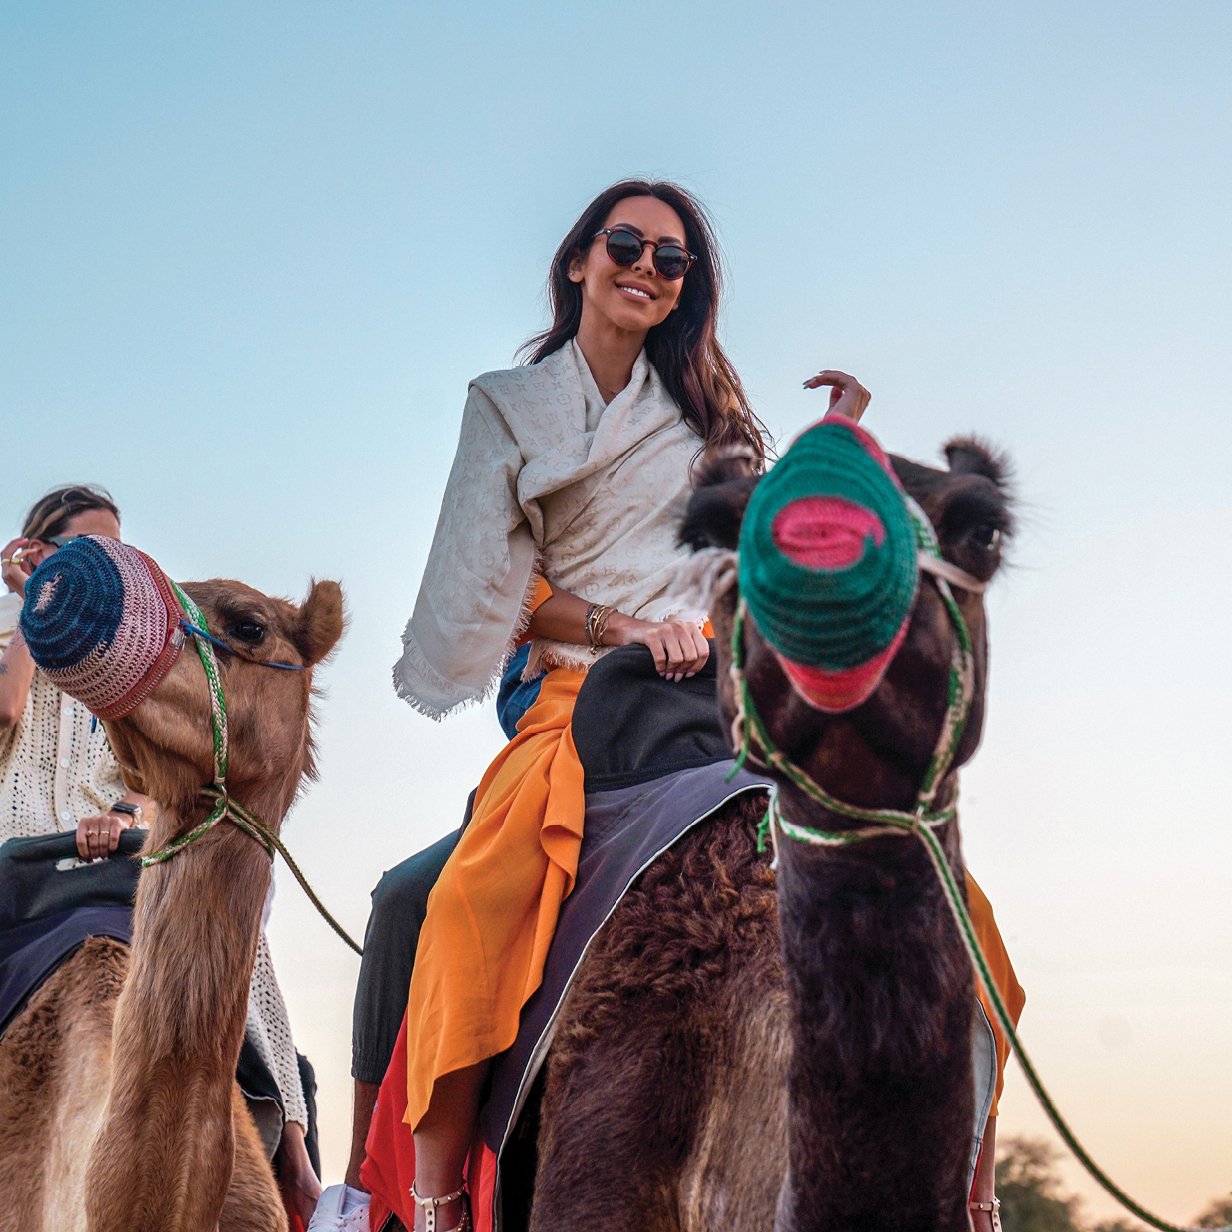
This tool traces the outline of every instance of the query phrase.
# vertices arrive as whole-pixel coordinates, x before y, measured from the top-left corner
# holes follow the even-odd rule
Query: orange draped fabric
[[[431,895],[417,954],[408,1002],[408,1036],[415,1042],[408,1061],[406,1123],[416,1126],[426,1111],[437,1078],[495,1055],[513,1044],[522,1006],[539,985],[561,906],[574,885],[581,842],[585,807],[584,776],[569,725],[584,671],[557,667],[547,674],[537,700],[520,720],[518,735],[503,749],[486,772],[477,790],[472,818]]]
[[[492,763],[477,791],[473,818],[431,897],[416,962],[408,1008],[371,1125],[362,1176],[374,1198],[374,1219],[394,1211],[409,1228],[414,1213],[406,1194],[415,1172],[411,1129],[424,1115],[436,1078],[499,1053],[513,1042],[522,1005],[538,986],[561,905],[573,887],[581,841],[584,806],[584,775],[568,726],[584,673],[559,667],[548,674],[538,699],[519,723],[519,733]],[[1025,1001],[987,898],[968,872],[967,890],[974,927],[996,983],[1016,1023]],[[493,1169],[492,1153],[485,1148],[471,1156],[470,1173],[477,1232],[490,1230]],[[1009,1049],[990,1007],[981,993],[995,1037],[999,1077],[991,1114],[996,1115]]]
[[[998,990],[1016,1027],[1026,1000],[1025,993],[1019,984],[988,899],[968,871],[966,881],[969,911],[976,936]],[[993,1030],[997,1056],[997,1084],[989,1116],[996,1116],[1004,1084],[1004,1071],[1011,1049],[977,975],[976,979],[977,993]]]

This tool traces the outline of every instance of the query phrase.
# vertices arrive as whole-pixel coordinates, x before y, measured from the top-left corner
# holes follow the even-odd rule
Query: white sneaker
[[[306,1232],[370,1232],[368,1195],[342,1184],[327,1187],[322,1193]],[[346,1214],[342,1213],[348,1202],[348,1192],[351,1197],[352,1208]]]

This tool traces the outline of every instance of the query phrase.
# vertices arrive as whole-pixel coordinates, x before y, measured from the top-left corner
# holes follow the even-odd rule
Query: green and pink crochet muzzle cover
[[[868,431],[844,417],[831,415],[804,432],[755,488],[742,523],[739,550],[739,586],[753,620],[799,694],[818,710],[837,714],[862,704],[877,687],[906,634],[918,584],[917,539],[903,491],[884,451]]]

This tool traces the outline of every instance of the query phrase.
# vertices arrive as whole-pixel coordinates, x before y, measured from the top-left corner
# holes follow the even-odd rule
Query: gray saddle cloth
[[[498,1158],[496,1211],[501,1209],[501,1155],[548,1052],[559,1010],[593,940],[641,872],[685,834],[739,794],[765,791],[770,782],[742,770],[734,775],[731,753],[717,716],[714,644],[707,668],[685,682],[667,683],[655,672],[650,653],[639,646],[616,650],[591,667],[575,708],[571,731],[586,774],[586,818],[575,889],[563,906],[541,985],[523,1009],[517,1041],[495,1062],[490,1096],[480,1119],[483,1136]]]
[[[661,680],[643,646],[612,651],[592,667],[579,695],[572,724],[573,735],[586,775],[586,817],[575,890],[564,903],[541,985],[525,1005],[515,1045],[495,1060],[490,1095],[480,1119],[483,1137],[498,1159],[494,1211],[498,1229],[505,1213],[526,1203],[531,1178],[509,1159],[514,1130],[548,1052],[561,1006],[593,940],[642,871],[690,830],[702,824],[736,795],[767,792],[771,781],[743,770],[734,773],[727,737],[718,722],[714,644],[707,667],[692,679],[674,684]],[[974,1169],[996,1076],[992,1031],[977,1004],[972,1043],[976,1073],[976,1106],[969,1175]]]

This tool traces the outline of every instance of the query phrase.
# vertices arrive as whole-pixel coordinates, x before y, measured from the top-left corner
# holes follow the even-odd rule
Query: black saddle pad
[[[69,831],[28,838],[12,839],[0,846],[0,1034],[46,979],[91,936],[110,937],[126,943],[132,939],[131,914],[140,866],[135,858],[144,841],[145,831],[122,832],[118,851],[109,859],[92,863],[79,860],[74,833]]]
[[[666,775],[729,759],[732,753],[718,719],[716,696],[716,650],[712,639],[710,656],[704,668],[694,676],[678,682],[665,681],[656,671],[650,651],[639,645],[621,647],[603,656],[590,669],[577,699],[572,719],[572,733],[585,773],[586,791],[604,791],[648,782]]]
[[[0,845],[0,931],[79,907],[116,907],[131,909],[135,898],[140,865],[135,858],[144,842],[147,831],[134,829],[121,832],[118,850],[109,859],[90,863],[79,860],[74,832],[66,831],[36,837],[11,839]]]

